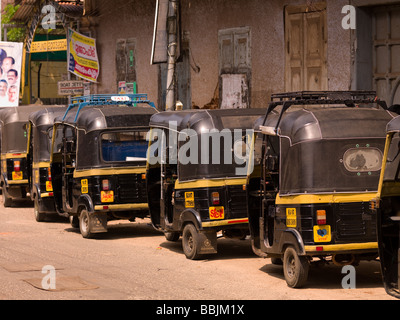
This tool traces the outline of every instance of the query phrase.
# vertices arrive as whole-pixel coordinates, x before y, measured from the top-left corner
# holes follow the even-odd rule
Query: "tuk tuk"
[[[34,204],[34,213],[36,221],[40,222],[45,221],[49,215],[57,214],[54,202],[52,183],[50,168],[50,151],[54,119],[58,116],[64,115],[66,108],[65,106],[48,106],[29,115],[28,130],[28,139],[27,154],[30,196]]]
[[[369,210],[369,202],[376,196],[384,149],[386,124],[394,117],[387,109],[385,102],[377,99],[374,92],[361,91],[325,92],[296,92],[273,95],[266,114],[256,121],[253,143],[255,144],[254,169],[247,182],[248,209],[253,251],[260,256],[269,257],[274,264],[283,264],[284,277],[289,287],[301,287],[307,282],[310,264],[314,259],[320,264],[331,262],[339,266],[350,264],[356,265],[360,260],[372,260],[377,258],[378,250],[376,227],[376,215]]]
[[[168,241],[176,241],[182,236],[183,251],[187,259],[200,259],[203,255],[217,253],[217,235],[233,238],[244,239],[249,233],[246,205],[246,194],[244,188],[247,172],[249,147],[254,122],[260,115],[265,113],[265,109],[225,109],[223,110],[190,110],[161,112],[152,116],[150,122],[151,129],[147,165],[147,191],[149,195],[150,216],[154,227],[163,232]]]
[[[372,200],[370,205],[372,212],[377,215],[378,227],[377,225],[378,235],[379,257],[381,265],[381,270],[385,289],[388,294],[400,299],[400,286],[399,269],[400,245],[399,241],[400,235],[400,163],[399,159],[400,147],[400,115],[388,123],[386,131],[387,135],[380,180],[376,199]]]
[[[29,192],[29,174],[27,156],[28,124],[29,115],[34,112],[45,108],[45,106],[39,105],[27,105],[29,106],[10,107],[4,108],[0,110],[1,144],[1,174],[0,183],[2,190],[3,203],[4,207],[9,207],[16,201],[26,199]]]
[[[85,238],[90,238],[99,233],[107,232],[107,221],[117,219],[126,219],[132,221],[137,217],[143,218],[148,216],[148,207],[145,183],[146,179],[146,154],[148,143],[146,138],[149,128],[150,117],[157,112],[154,104],[148,100],[146,94],[124,95],[98,95],[79,97],[73,100],[62,117],[57,117],[54,122],[51,155],[51,173],[56,210],[60,215],[69,216],[73,227],[79,227],[81,235]]]

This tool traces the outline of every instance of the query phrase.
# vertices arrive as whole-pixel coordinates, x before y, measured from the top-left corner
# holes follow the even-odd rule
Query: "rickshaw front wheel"
[[[39,207],[39,203],[37,195],[34,199],[34,210],[35,220],[38,222],[44,222],[46,219],[46,214],[42,212],[40,212]]]
[[[187,258],[193,260],[200,258],[201,255],[198,253],[200,244],[200,240],[198,232],[196,228],[193,224],[189,223],[190,224],[185,225],[182,235],[182,244],[184,253],[186,257]]]
[[[166,240],[173,242],[175,242],[179,240],[180,236],[181,235],[177,232],[164,232],[164,234],[166,238]]]
[[[80,214],[79,219],[79,226],[82,237],[86,238],[90,238],[92,235],[92,233],[90,229],[90,217],[89,212],[85,209],[83,209]]]
[[[79,228],[79,217],[70,215],[69,218],[70,223],[73,228]]]
[[[286,282],[289,287],[295,288],[299,288],[303,286],[306,282],[308,277],[309,268],[309,264],[307,258],[302,256],[299,256],[296,251],[293,247],[290,246],[285,249],[283,260],[283,269]]]

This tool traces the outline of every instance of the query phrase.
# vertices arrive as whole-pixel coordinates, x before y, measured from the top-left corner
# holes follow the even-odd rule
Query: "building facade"
[[[287,91],[314,90],[376,90],[379,97],[385,99],[388,104],[400,103],[400,54],[400,1],[395,0],[193,0],[179,0],[179,57],[175,70],[175,98],[182,102],[184,108],[266,107],[272,93]],[[146,93],[161,109],[165,108],[168,67],[166,63],[150,64],[151,59],[156,10],[164,0],[85,0],[83,15],[78,25],[79,31],[96,39],[100,65],[100,75],[97,83],[91,83],[91,93],[113,93],[118,91],[118,85],[122,82],[135,84],[137,92]]]

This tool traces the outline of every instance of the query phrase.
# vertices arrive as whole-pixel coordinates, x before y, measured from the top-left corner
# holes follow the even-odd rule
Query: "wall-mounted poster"
[[[79,77],[89,81],[96,82],[99,74],[99,65],[96,47],[96,40],[76,32],[72,29],[68,29],[68,70]]]
[[[19,105],[19,97],[21,78],[22,51],[23,47],[23,43],[11,42],[4,42],[0,41],[0,107],[14,107]]]

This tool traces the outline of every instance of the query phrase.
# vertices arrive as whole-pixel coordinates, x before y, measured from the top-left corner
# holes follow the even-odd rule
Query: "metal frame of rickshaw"
[[[211,218],[211,211],[221,207],[228,213],[233,202],[231,198],[233,189],[243,194],[243,198],[238,197],[235,203],[241,199],[245,202],[246,194],[244,188],[246,180],[246,173],[242,176],[207,177],[199,176],[181,181],[178,172],[185,166],[178,160],[176,166],[176,174],[165,175],[167,166],[162,159],[159,168],[155,165],[150,166],[148,157],[147,180],[148,193],[152,193],[155,187],[161,194],[159,207],[149,200],[150,212],[154,229],[162,231],[168,241],[177,241],[182,235],[182,245],[185,256],[189,259],[201,259],[204,255],[217,253],[217,232],[221,231],[227,237],[242,239],[249,233],[246,208],[244,208],[243,213],[240,217],[225,213],[222,218]],[[232,116],[236,112],[247,111],[242,109],[230,110],[203,110],[199,111],[193,110],[182,111],[180,128],[171,129],[163,123],[150,122],[151,130],[159,129],[170,134],[172,130],[193,129],[190,125],[189,114],[195,115],[199,112],[203,112],[207,120],[217,118],[223,115],[209,115],[214,111],[227,113],[226,117]],[[250,109],[254,112],[250,115],[258,117],[264,113],[266,109]],[[176,111],[170,113],[170,117],[165,120],[173,121],[177,119]],[[206,119],[199,117],[192,124],[197,126]],[[153,182],[153,172],[160,171],[158,176]],[[218,193],[218,204],[214,204],[214,197]],[[208,214],[207,219],[203,218],[206,211]],[[213,120],[212,130],[216,128]],[[168,112],[164,112],[165,116],[168,117]],[[197,134],[201,134],[201,128]],[[215,166],[210,162],[209,166]],[[172,147],[168,145],[167,150]],[[252,130],[252,126],[247,129]],[[152,210],[152,206],[157,207]],[[154,199],[158,199],[155,195]]]
[[[263,120],[262,124],[266,123],[268,116],[279,106],[283,106],[279,112],[279,116],[275,127],[263,128],[268,131],[263,133],[263,141],[266,139],[268,134],[277,136],[279,125],[282,119],[283,114],[291,107],[296,105],[299,106],[305,105],[309,106],[326,105],[345,105],[348,107],[355,107],[356,104],[368,104],[375,103],[386,111],[388,109],[385,101],[377,99],[375,91],[324,91],[320,92],[312,91],[304,91],[302,92],[292,92],[272,95],[270,104]],[[295,244],[299,249],[298,256],[306,256],[309,250],[302,243],[302,238],[300,233],[293,230],[292,234]],[[258,239],[260,242],[260,247],[253,245],[254,252],[261,256],[270,257],[278,262],[276,254],[269,254],[267,247],[263,243],[263,239]],[[262,161],[261,176],[261,199],[263,199],[267,193],[264,175],[269,170],[267,170],[265,161]],[[323,248],[322,244],[321,246],[313,246],[312,256],[318,256],[319,252],[317,247]],[[305,282],[305,278],[294,285],[287,285],[295,287],[301,287]],[[260,209],[262,213],[264,209],[265,202],[261,200]],[[264,159],[265,151],[265,144],[263,142],[262,149],[262,156]],[[326,246],[326,254],[330,249]],[[284,248],[286,244],[281,244]],[[251,240],[254,241],[253,235]],[[275,221],[274,226],[275,229]],[[377,251],[377,243],[376,248]]]
[[[79,114],[82,109],[87,106],[94,106],[92,107],[101,106],[112,106],[125,105],[133,108],[138,104],[147,104],[152,108],[156,110],[155,104],[151,101],[147,99],[147,94],[117,94],[115,95],[105,94],[95,95],[77,97],[73,98],[64,115],[59,123],[55,123],[55,126],[60,125],[69,126],[76,129],[73,124],[78,120]],[[96,217],[98,220],[90,219],[91,212],[87,212],[85,219],[85,228],[82,227],[82,223],[72,211],[62,212],[58,209],[60,215],[69,216],[72,227],[79,227],[83,237],[88,238],[92,237],[94,233],[102,232],[106,232],[107,212],[111,212],[113,210],[123,210],[142,209],[138,205],[124,209],[122,205],[107,205],[106,204],[99,206],[94,206],[93,211],[99,210],[104,213],[101,218]],[[75,117],[72,123],[64,123],[64,122],[70,110],[77,108]],[[54,147],[55,132],[54,131],[52,146]],[[95,225],[98,226],[94,229],[89,229]],[[67,191],[62,190],[62,197],[64,197],[63,193]],[[74,175],[76,174],[75,169],[73,169]],[[96,169],[97,172],[100,169]]]
[[[28,144],[27,148],[29,172],[30,195],[31,199],[34,203],[34,211],[36,221],[41,222],[45,221],[48,216],[51,215],[57,214],[54,201],[50,169],[50,150],[52,138],[49,134],[49,130],[53,128],[54,120],[56,117],[65,113],[66,106],[49,106],[44,109],[33,113],[29,117],[28,140]],[[38,150],[34,151],[32,147],[39,148],[48,148],[48,157],[42,158],[40,156],[43,150]],[[47,144],[41,142],[46,139]],[[38,159],[34,154],[39,154]],[[33,145],[37,143],[40,145]]]
[[[2,118],[0,125],[1,126],[0,133],[2,136],[0,137],[1,143],[1,182],[3,201],[3,205],[6,207],[11,207],[15,200],[21,200],[30,199],[26,196],[29,192],[29,172],[27,156],[28,150],[6,150],[3,147],[3,136],[5,133],[4,126],[11,123],[4,124]],[[42,105],[27,105],[25,106],[1,108],[0,114],[2,114],[6,117],[10,110],[14,110],[14,113],[18,119],[13,123],[20,123],[27,127],[25,129],[25,134],[28,135],[28,130],[29,115],[34,112],[46,108]],[[13,172],[17,172],[19,175],[12,173],[12,177],[15,176],[15,178],[9,179],[8,174],[8,168],[12,168]],[[27,146],[26,142],[24,143],[25,149]],[[23,114],[23,118],[19,117]],[[13,161],[14,165],[10,165]],[[26,138],[28,140],[27,135]]]
[[[378,191],[375,199],[370,202],[370,209],[377,213],[377,228],[379,253],[383,285],[387,294],[400,299],[400,264],[399,266],[400,257],[400,180],[399,176],[400,172],[400,163],[397,164],[394,180],[390,179],[385,183],[385,174],[388,169],[387,165],[395,160],[400,156],[400,141],[397,146],[397,152],[392,159],[389,159],[390,148],[395,134],[399,135],[399,142],[400,140],[400,123],[398,123],[396,128],[391,128],[391,122],[389,122],[386,132],[386,141],[379,184]],[[397,116],[392,122],[399,122],[400,116]]]

